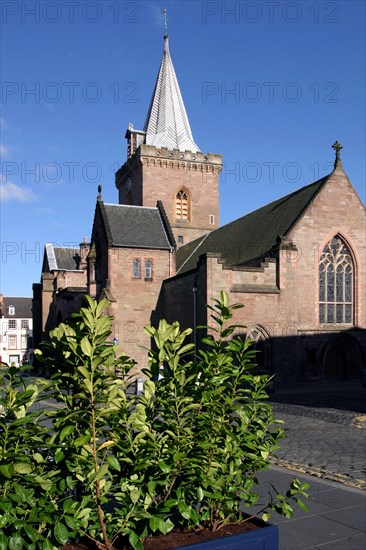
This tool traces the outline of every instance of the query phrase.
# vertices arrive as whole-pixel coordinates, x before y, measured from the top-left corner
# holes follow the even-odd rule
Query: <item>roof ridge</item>
[[[113,206],[127,208],[135,208],[146,209],[157,210],[157,207],[144,206],[138,205],[127,205],[123,204],[107,203],[103,203],[105,207],[106,206]]]
[[[3,296],[3,299],[8,299],[6,300],[13,299],[28,299],[32,300],[33,298],[29,296]]]
[[[206,239],[210,233],[207,233],[207,234],[203,236],[201,240],[197,245],[196,247],[186,259],[179,268],[176,272],[177,276],[181,270],[184,266],[198,249],[203,243]]]
[[[109,244],[113,244],[113,239],[108,217],[106,214],[105,207],[106,206],[101,199],[97,203],[99,206],[103,223],[104,225],[107,240]]]
[[[167,240],[172,247],[176,249],[176,243],[174,235],[168,218],[162,201],[158,199],[157,203],[157,207],[163,228],[167,238]]]

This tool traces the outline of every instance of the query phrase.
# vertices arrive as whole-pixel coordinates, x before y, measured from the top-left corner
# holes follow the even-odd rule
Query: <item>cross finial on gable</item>
[[[340,156],[340,152],[343,147],[337,140],[332,146],[332,147],[335,151],[336,156],[334,166],[335,168],[341,161]]]
[[[98,187],[98,193],[97,200],[102,200],[102,185],[99,184]]]

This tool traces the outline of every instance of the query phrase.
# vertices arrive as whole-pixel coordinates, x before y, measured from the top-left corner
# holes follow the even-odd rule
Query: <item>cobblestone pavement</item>
[[[311,395],[311,406],[293,404],[295,400],[292,393],[288,400],[280,389],[279,395],[271,397],[275,417],[284,421],[287,432],[287,437],[281,441],[281,448],[277,455],[278,459],[273,460],[273,463],[299,472],[306,473],[325,479],[331,479],[355,487],[366,489],[366,391],[360,391],[356,407],[352,404],[353,410],[349,410],[325,407],[320,395],[318,400],[320,407],[313,406],[317,401],[316,392]],[[340,392],[340,399],[344,407],[346,388],[345,392]],[[302,395],[297,401],[301,403],[310,401]],[[332,405],[337,405],[337,400],[333,394]]]

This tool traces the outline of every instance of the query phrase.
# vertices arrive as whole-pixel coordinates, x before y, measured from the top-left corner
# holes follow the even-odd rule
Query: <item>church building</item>
[[[241,302],[245,307],[236,311],[234,322],[247,326],[242,331],[243,337],[254,339],[258,352],[258,362],[264,370],[276,374],[277,382],[360,377],[366,366],[366,219],[365,208],[343,169],[340,154],[342,147],[337,141],[333,146],[335,153],[334,169],[329,175],[224,226],[219,226],[219,177],[222,165],[222,155],[202,152],[194,141],[169,51],[169,40],[166,34],[162,61],[143,130],[136,130],[130,123],[126,133],[128,157],[116,174],[119,204],[104,204],[101,187],[97,199],[90,243],[84,242],[68,261],[70,284],[57,285],[64,275],[57,268],[57,257],[65,259],[65,251],[46,248],[41,283],[35,284],[33,310],[43,312],[33,321],[43,335],[80,306],[80,301],[85,292],[96,298],[106,297],[110,302],[108,313],[114,317],[112,339],[116,339],[122,352],[137,360],[136,377],[146,365],[150,341],[142,327],[165,318],[170,322],[178,320],[183,328],[193,327],[192,341],[197,342],[197,326],[209,324],[210,320],[206,307],[223,289],[229,293],[231,303]]]

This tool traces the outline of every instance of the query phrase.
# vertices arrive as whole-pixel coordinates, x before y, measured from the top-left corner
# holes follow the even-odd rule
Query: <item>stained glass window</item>
[[[152,260],[145,260],[145,279],[152,279],[152,271],[153,267]]]
[[[353,264],[350,251],[340,237],[335,236],[325,247],[320,258],[319,271],[319,319],[320,323],[352,323],[353,295]]]
[[[134,259],[133,262],[133,278],[140,278],[141,274],[141,263],[139,259]]]

